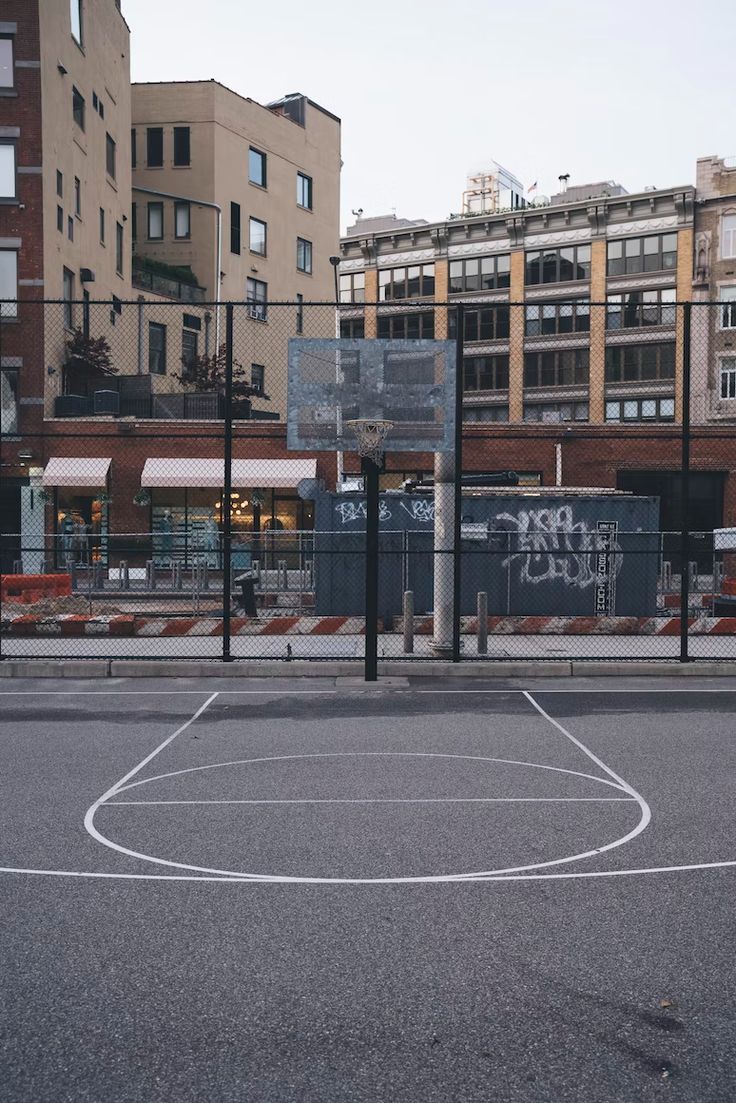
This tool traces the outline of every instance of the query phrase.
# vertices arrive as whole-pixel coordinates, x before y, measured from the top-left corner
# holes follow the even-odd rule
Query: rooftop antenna
[[[562,194],[566,193],[568,186],[568,182],[570,178],[570,174],[568,173],[566,174],[560,174],[558,178],[560,183],[560,189]]]
[[[358,208],[357,210],[353,209],[351,211],[352,215],[356,217],[358,219],[362,218],[363,212],[363,208]]]

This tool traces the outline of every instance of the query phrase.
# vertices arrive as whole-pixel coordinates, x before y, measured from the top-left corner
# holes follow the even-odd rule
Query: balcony
[[[134,287],[171,299],[186,303],[200,303],[205,301],[206,289],[199,286],[196,277],[189,269],[180,268],[139,256],[133,256],[132,281]]]
[[[89,395],[67,394],[56,396],[54,404],[54,416],[58,418],[78,418],[103,417],[189,421],[206,421],[223,420],[225,413],[224,395],[216,392],[193,392],[151,393],[150,377],[143,376],[123,377],[107,379],[105,388],[94,390]],[[279,420],[279,412],[254,409],[251,401],[246,399],[233,402],[233,417],[237,420]]]

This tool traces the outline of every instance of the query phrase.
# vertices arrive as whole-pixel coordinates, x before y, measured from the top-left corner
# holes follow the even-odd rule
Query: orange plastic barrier
[[[0,596],[3,600],[23,604],[32,604],[44,599],[71,595],[71,574],[45,574],[13,575],[7,574],[0,576]]]

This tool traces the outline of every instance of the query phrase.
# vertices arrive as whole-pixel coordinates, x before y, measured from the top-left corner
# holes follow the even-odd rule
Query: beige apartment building
[[[695,303],[719,303],[713,308],[695,307],[693,311],[692,397],[694,421],[733,425],[736,420],[736,158],[727,159],[711,156],[697,159],[696,188],[693,299]]]
[[[340,120],[301,93],[265,106],[212,81],[140,84],[133,85],[133,281],[136,287],[166,291],[181,270],[193,274],[185,293],[191,300],[209,303],[207,332],[183,334],[184,351],[202,345],[210,351],[222,340],[222,312],[216,304],[229,301],[250,306],[237,312],[234,329],[236,359],[253,369],[253,383],[269,398],[259,403],[261,416],[283,417],[286,398],[286,341],[297,332],[310,333],[310,313],[268,311],[268,302],[310,302],[334,299],[334,271],[329,258],[339,253]]]

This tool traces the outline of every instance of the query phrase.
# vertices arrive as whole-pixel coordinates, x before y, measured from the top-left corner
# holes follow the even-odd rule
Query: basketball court
[[[10,1029],[2,1044],[5,1100],[23,1099],[621,1099],[670,1097],[701,1102],[735,1097],[736,1077],[727,1056],[734,1048],[732,943],[736,837],[733,797],[736,679],[499,680],[386,679],[367,687],[361,680],[305,679],[129,680],[13,679],[0,689],[4,996]]]

